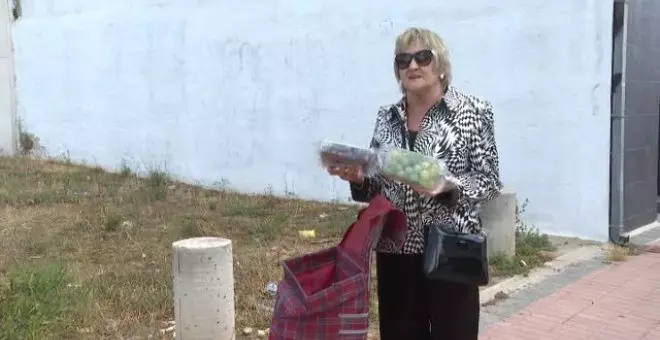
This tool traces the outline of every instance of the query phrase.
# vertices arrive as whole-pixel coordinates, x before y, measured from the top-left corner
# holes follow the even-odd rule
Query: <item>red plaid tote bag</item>
[[[392,239],[401,244],[404,238],[406,230],[405,215],[388,201],[384,196],[380,195],[373,199],[367,207],[359,213],[357,221],[348,228],[341,243],[335,247],[284,261],[282,265],[284,270],[284,277],[279,286],[270,333],[269,340],[366,340],[369,326],[369,311],[371,250],[383,231]]]

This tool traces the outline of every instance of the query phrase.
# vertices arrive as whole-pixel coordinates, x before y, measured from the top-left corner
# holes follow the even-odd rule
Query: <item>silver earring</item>
[[[444,73],[443,75],[442,73],[440,76],[440,79],[444,79],[445,77]]]

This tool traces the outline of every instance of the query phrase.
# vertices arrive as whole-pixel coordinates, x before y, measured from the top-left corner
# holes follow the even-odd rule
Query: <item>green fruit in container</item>
[[[389,155],[387,164],[384,170],[387,173],[403,180],[427,187],[432,187],[442,175],[442,169],[438,162],[418,153],[395,149]]]
[[[428,181],[433,180],[433,173],[427,169],[426,169],[421,172],[421,176],[420,176],[423,181]]]

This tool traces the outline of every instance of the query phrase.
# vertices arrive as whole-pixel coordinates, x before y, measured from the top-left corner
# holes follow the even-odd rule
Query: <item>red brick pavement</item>
[[[490,327],[481,335],[480,340],[585,340],[589,339],[606,340],[660,340],[660,254],[646,253],[629,259],[622,263],[606,267],[591,274],[555,293],[533,303],[516,315]]]

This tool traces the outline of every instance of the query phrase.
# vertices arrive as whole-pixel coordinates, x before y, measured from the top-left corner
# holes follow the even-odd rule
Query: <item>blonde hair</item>
[[[433,51],[438,73],[441,75],[440,81],[445,89],[451,84],[452,78],[452,71],[449,52],[447,47],[441,37],[432,31],[424,28],[419,28],[413,27],[407,29],[396,38],[395,45],[395,55],[403,52],[416,42],[424,47]],[[397,81],[400,82],[399,70],[395,62],[394,64],[394,71]]]

